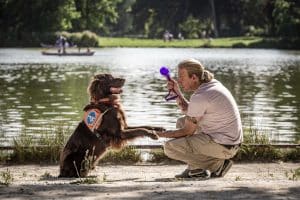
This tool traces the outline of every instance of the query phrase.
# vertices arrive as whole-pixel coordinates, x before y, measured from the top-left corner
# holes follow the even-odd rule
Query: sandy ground
[[[235,164],[225,177],[206,180],[188,179],[190,180],[177,180],[172,177],[185,169],[185,165],[151,165],[145,164],[125,166],[123,165],[105,165],[99,166],[91,174],[90,180],[97,180],[99,183],[92,184],[76,183],[80,179],[59,179],[55,177],[58,175],[58,166],[21,165],[15,166],[0,166],[0,172],[4,172],[8,169],[13,176],[14,180],[10,186],[0,186],[0,200],[7,200],[17,199],[24,200],[34,199],[38,200],[55,199],[70,199],[74,200],[81,199],[87,200],[102,199],[161,199],[231,199],[300,199],[300,180],[289,180],[289,176],[292,177],[291,171],[300,167],[300,163],[279,163],[257,164]]]

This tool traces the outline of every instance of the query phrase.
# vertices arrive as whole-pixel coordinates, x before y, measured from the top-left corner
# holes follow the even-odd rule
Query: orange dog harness
[[[90,109],[86,111],[85,111],[84,115],[83,120],[87,127],[93,132],[99,128],[101,124],[103,117],[103,115],[110,109],[108,109],[102,113],[101,112],[99,109]]]

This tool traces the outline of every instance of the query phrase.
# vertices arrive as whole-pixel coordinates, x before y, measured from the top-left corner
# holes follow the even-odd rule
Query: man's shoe
[[[210,178],[211,173],[210,172],[209,170],[197,169],[193,170],[185,169],[181,174],[175,175],[175,178],[197,178],[206,179]]]
[[[188,176],[190,170],[188,169],[186,169],[180,174],[175,175],[175,178],[189,178],[189,174]]]
[[[211,174],[211,177],[224,177],[225,175],[229,170],[232,166],[233,165],[233,161],[229,160],[225,160],[223,166],[217,171]]]
[[[193,170],[190,170],[188,173],[188,174],[190,178],[194,178],[209,179],[211,176],[211,174],[209,170],[197,169]]]

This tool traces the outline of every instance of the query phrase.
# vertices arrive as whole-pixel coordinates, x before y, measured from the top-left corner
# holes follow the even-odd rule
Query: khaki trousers
[[[217,171],[223,166],[225,159],[229,159],[233,157],[238,151],[239,147],[229,149],[219,144],[214,142],[208,135],[204,134],[200,132],[189,136],[168,140],[164,145],[164,151],[167,156],[173,159],[185,162],[190,170],[197,169],[206,169],[211,171],[212,173]],[[176,128],[181,128],[184,124],[184,117],[177,119]]]

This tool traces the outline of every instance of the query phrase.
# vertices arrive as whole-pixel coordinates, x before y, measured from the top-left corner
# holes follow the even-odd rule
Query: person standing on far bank
[[[178,82],[173,79],[169,80],[167,86],[169,90],[173,89],[178,95],[176,100],[179,108],[185,116],[177,120],[176,129],[157,133],[160,137],[173,138],[164,144],[164,151],[167,156],[173,159],[185,162],[189,166],[182,173],[175,176],[177,178],[191,178],[196,177],[206,179],[212,177],[223,177],[231,167],[233,163],[231,159],[237,152],[243,140],[243,134],[240,114],[235,100],[230,92],[222,83],[215,79],[213,74],[204,68],[202,64],[197,60],[193,59],[188,59],[178,63]],[[179,84],[184,92],[193,92],[189,102],[184,97],[180,89]]]

